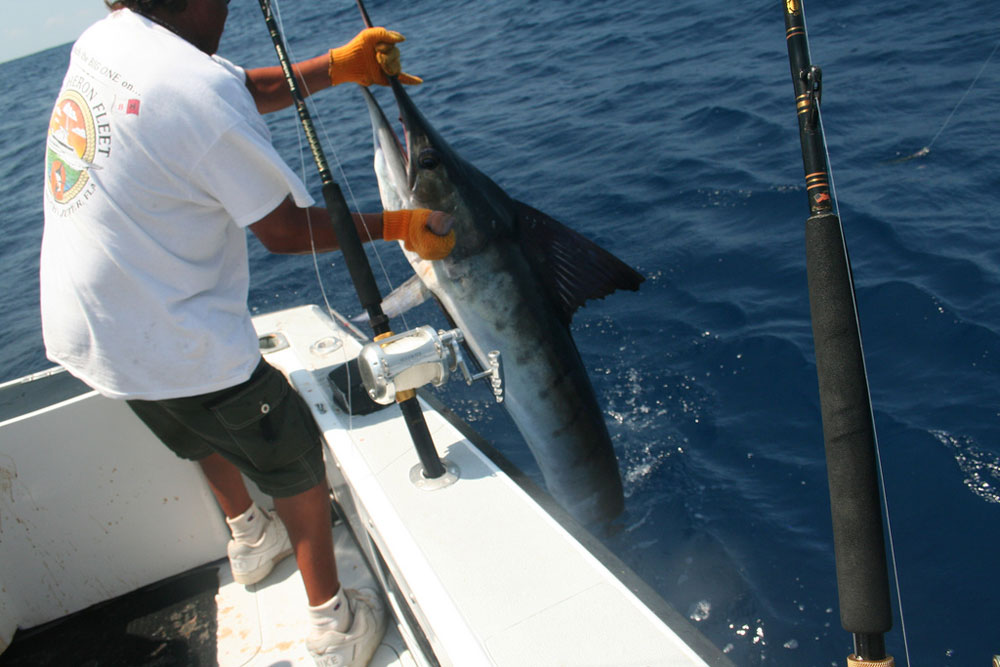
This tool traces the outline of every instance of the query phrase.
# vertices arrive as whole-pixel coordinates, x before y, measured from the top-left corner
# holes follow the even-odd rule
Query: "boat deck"
[[[329,446],[328,477],[348,517],[356,517],[355,534],[367,534],[366,552],[389,592],[389,601],[399,616],[417,619],[426,636],[407,639],[424,642],[443,665],[694,665],[729,663],[687,620],[663,604],[659,616],[636,594],[641,585],[631,588],[615,573],[629,570],[552,502],[544,506],[490,457],[441,409],[433,409],[423,396],[424,417],[438,452],[454,476],[454,483],[437,485],[421,481],[419,460],[397,406],[364,415],[349,416],[335,405],[327,378],[331,365],[355,357],[361,345],[317,309],[299,308],[254,318],[259,334],[279,334],[288,346],[268,354],[268,361],[283,369],[310,405]]]
[[[420,399],[435,446],[453,474],[450,484],[426,484],[398,407],[351,416],[338,407],[327,375],[358,352],[360,341],[314,306],[255,317],[267,360],[283,371],[310,406],[327,442],[327,475],[342,522],[333,527],[340,578],[348,587],[371,586],[382,591],[394,616],[373,666],[487,665],[534,666],[575,665],[728,666],[729,660],[538,488],[524,479],[471,430],[427,395]],[[13,627],[27,628],[0,657],[0,665],[42,664],[284,666],[312,664],[304,645],[306,599],[293,558],[287,559],[262,583],[247,588],[232,581],[224,555],[229,533],[196,465],[172,456],[122,404],[88,392],[21,415],[0,417],[0,520],[0,650]],[[260,506],[270,507],[270,500],[251,487]],[[54,442],[58,456],[36,444]]]
[[[264,581],[248,587],[235,582],[224,558],[17,635],[8,650],[0,655],[0,665],[7,667],[36,667],[40,665],[116,665],[133,667],[215,665],[222,667],[265,667],[314,664],[304,644],[306,597],[294,558],[290,557],[280,562]],[[378,587],[346,524],[340,523],[333,530],[340,577],[347,588]],[[370,662],[372,667],[416,667],[395,624],[390,622],[384,639]]]

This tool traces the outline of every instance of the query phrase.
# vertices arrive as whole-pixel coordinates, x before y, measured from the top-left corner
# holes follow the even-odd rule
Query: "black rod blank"
[[[810,215],[806,222],[806,260],[810,303],[830,492],[841,621],[844,629],[854,634],[856,658],[867,660],[885,660],[884,634],[891,629],[892,621],[887,564],[877,470],[876,437],[864,362],[851,268],[840,219],[835,213],[820,112],[822,72],[811,64],[801,0],[782,0],[791,73],[795,94]]]
[[[259,0],[266,24],[321,178],[324,201],[361,304],[368,314],[370,323],[376,335],[391,333],[389,322],[381,307],[382,300],[369,262],[341,189],[334,181],[307,108],[292,69],[289,57],[268,0]],[[399,401],[412,440],[424,469],[424,475],[432,480],[446,473],[425,422],[416,394],[412,393],[404,400]]]

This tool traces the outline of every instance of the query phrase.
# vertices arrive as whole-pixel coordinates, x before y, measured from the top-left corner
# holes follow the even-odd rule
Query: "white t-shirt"
[[[210,57],[167,29],[127,10],[118,10],[89,28],[77,41],[50,124],[46,164],[45,217],[40,273],[43,334],[48,357],[106,396],[152,400],[195,395],[225,388],[246,380],[261,357],[247,306],[249,278],[245,227],[265,217],[291,193],[299,207],[314,203],[303,184],[275,152],[265,123],[246,88],[243,70],[219,57]]]

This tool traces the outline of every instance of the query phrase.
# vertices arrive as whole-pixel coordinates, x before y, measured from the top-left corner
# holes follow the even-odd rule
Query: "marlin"
[[[423,207],[452,215],[457,245],[444,260],[428,261],[404,250],[418,280],[436,299],[449,320],[462,330],[467,345],[478,365],[485,368],[488,351],[500,350],[505,388],[504,404],[536,460],[550,494],[566,511],[585,524],[609,521],[624,509],[620,471],[602,411],[570,331],[571,316],[588,299],[601,298],[618,289],[637,290],[644,277],[613,255],[545,214],[510,197],[502,188],[456,153],[422,115],[401,85],[393,79],[392,87],[405,133],[405,145],[400,143],[374,96],[362,87],[370,113],[375,143],[375,170],[383,206],[388,210]]]

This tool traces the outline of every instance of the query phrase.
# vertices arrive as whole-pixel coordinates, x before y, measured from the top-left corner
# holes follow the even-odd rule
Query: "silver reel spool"
[[[488,378],[495,397],[498,403],[503,401],[502,379],[500,372],[499,350],[488,353],[489,369],[475,375],[471,374],[460,349],[464,336],[458,328],[447,331],[436,331],[431,327],[426,325],[364,345],[359,354],[358,360],[361,379],[369,395],[375,402],[386,405],[395,401],[397,393],[418,388],[429,383],[437,387],[446,382],[454,371],[460,370],[469,386],[475,380]]]

